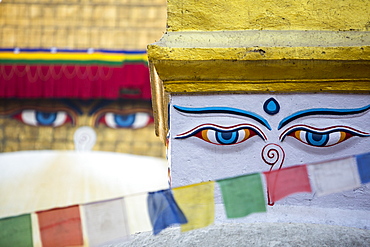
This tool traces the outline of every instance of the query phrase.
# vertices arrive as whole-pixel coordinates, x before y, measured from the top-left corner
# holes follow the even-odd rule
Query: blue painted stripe
[[[227,107],[211,107],[195,108],[183,107],[175,105],[173,107],[177,110],[184,113],[197,114],[210,114],[217,113],[228,114],[237,115],[245,117],[251,118],[264,125],[267,129],[271,130],[271,128],[268,122],[262,117],[252,112],[246,111],[240,109]]]
[[[366,111],[370,109],[370,105],[368,105],[360,108],[350,109],[338,109],[322,108],[310,109],[297,112],[283,119],[279,124],[278,129],[280,129],[290,122],[299,118],[312,115],[349,115],[358,114]]]
[[[10,52],[14,51],[14,48],[0,48],[0,52]]]

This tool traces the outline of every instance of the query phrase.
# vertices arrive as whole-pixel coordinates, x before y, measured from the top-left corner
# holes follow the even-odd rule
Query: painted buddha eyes
[[[305,125],[295,125],[288,128],[280,135],[279,139],[282,143],[286,137],[292,137],[307,145],[315,147],[328,147],[336,145],[354,136],[363,137],[370,137],[370,133],[363,132],[347,126],[332,126],[321,129]],[[224,127],[211,124],[203,124],[187,132],[177,135],[174,139],[182,139],[194,136],[207,142],[219,145],[230,145],[240,143],[256,135],[266,141],[267,139],[264,133],[260,129],[253,125],[249,124],[241,124],[229,127]],[[267,120],[263,117],[253,112],[235,108],[218,106],[212,107],[185,107],[174,105],[175,110],[182,114],[202,115],[209,114],[221,114],[239,118],[241,117],[251,119],[266,127],[270,132],[272,129]],[[315,116],[315,115],[342,116],[358,114],[370,110],[370,104],[364,107],[349,109],[321,108],[313,108],[296,112],[282,119],[277,126],[277,131],[279,131],[284,127],[291,122],[304,117]],[[280,106],[277,100],[270,98],[264,102],[263,107],[264,112],[272,116],[277,115],[280,111]]]
[[[255,126],[247,124],[242,124],[234,126],[228,127],[224,127],[216,125],[210,124],[205,124],[196,127],[189,131],[179,135],[174,138],[179,139],[184,139],[193,136],[210,143],[218,145],[230,145],[237,144],[243,142],[256,135],[260,137],[264,140],[266,140],[265,136],[261,130]]]
[[[55,111],[53,112],[37,110],[31,110],[25,109],[27,110],[22,110],[21,112],[14,115],[12,117],[28,125],[35,126],[49,126],[56,127],[61,126],[69,122],[73,122],[71,116],[65,111]]]
[[[153,118],[149,113],[143,112],[132,113],[124,114],[120,114],[112,112],[108,112],[103,114],[98,118],[98,123],[102,123],[111,128],[117,129],[118,128],[131,128],[135,129],[142,128],[153,122]]]
[[[329,147],[340,143],[354,136],[358,136],[363,137],[370,136],[370,134],[356,130],[352,128],[345,126],[336,126],[328,128],[320,129],[304,125],[297,125],[291,127],[282,133],[280,140],[282,141],[288,136],[292,137],[300,141],[305,144],[316,147]]]
[[[9,115],[10,117],[19,121],[27,125],[41,127],[39,126],[58,127],[70,123],[75,124],[77,118],[77,114],[75,111],[62,107],[57,109],[48,107],[41,107],[31,107],[34,109],[26,109],[12,110]],[[133,110],[119,110],[106,108],[93,115],[93,123],[96,125],[103,124],[108,127],[113,129],[126,128],[137,129],[145,127],[154,121],[151,113],[147,109]]]
[[[256,135],[260,137],[263,140],[267,140],[265,135],[258,127],[248,124],[242,124],[229,127],[225,127],[212,124],[203,124],[187,132],[177,135],[174,139],[185,139],[193,136],[212,144],[221,145],[231,145],[240,143],[245,141]],[[285,137],[292,137],[307,145],[315,147],[329,147],[340,143],[354,136],[366,137],[370,136],[369,133],[362,132],[347,126],[337,126],[321,129],[303,125],[295,125],[284,131],[280,136],[280,141],[284,141]]]

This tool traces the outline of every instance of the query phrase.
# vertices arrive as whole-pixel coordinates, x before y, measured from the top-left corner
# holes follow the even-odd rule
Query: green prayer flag
[[[19,216],[0,219],[0,246],[7,246],[28,247],[32,247],[33,245],[32,232],[31,217],[30,213],[25,215],[21,215]]]
[[[222,195],[225,207],[227,218],[236,218],[243,217],[249,214],[256,212],[266,212],[266,206],[261,178],[261,176],[259,173],[255,173],[221,180],[217,181],[221,188]]]

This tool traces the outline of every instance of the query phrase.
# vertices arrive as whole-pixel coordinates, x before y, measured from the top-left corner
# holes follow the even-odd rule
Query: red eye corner
[[[18,113],[17,113],[11,116],[12,118],[17,120],[23,123],[24,123],[23,119],[22,118],[22,112]]]

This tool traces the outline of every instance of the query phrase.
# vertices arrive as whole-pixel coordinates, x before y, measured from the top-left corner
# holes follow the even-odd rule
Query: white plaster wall
[[[87,151],[83,152],[45,150],[41,151],[25,151],[0,154],[0,218],[54,208],[99,201],[164,189],[168,188],[167,163],[165,159],[127,154],[110,152]]]
[[[370,133],[370,109],[361,114],[342,116],[325,116],[321,115],[307,116],[293,121],[278,131],[277,126],[283,118],[299,111],[316,108],[353,109],[370,105],[370,95],[338,94],[232,94],[230,95],[172,95],[170,103],[170,162],[173,187],[257,172],[268,171],[270,166],[265,163],[261,156],[262,149],[269,143],[277,144],[285,151],[285,158],[283,167],[338,158],[370,151],[370,137],[361,137],[355,136],[339,144],[329,147],[315,147],[307,145],[291,137],[287,137],[282,143],[279,139],[279,135],[290,126],[302,124],[321,129],[339,125],[353,128],[360,131]],[[277,205],[283,205],[299,207],[298,211],[305,207],[316,207],[318,214],[317,221],[332,208],[340,210],[352,210],[344,218],[327,220],[333,224],[345,225],[346,219],[351,219],[351,225],[363,228],[370,228],[370,217],[364,221],[363,216],[355,212],[362,211],[370,211],[370,186],[367,184],[356,190],[319,197],[311,193],[303,193],[292,195],[278,202]],[[231,126],[239,124],[252,124],[261,129],[266,136],[267,142],[256,136],[241,143],[225,146],[212,144],[193,136],[185,139],[176,139],[175,137],[202,124],[212,124],[223,126]],[[234,116],[222,114],[205,114],[199,115],[182,113],[173,108],[173,104],[184,107],[231,107],[255,113],[267,120],[271,127],[271,131],[254,120],[239,116]],[[263,109],[264,102],[272,96],[280,105],[280,112],[274,115],[267,114]],[[296,215],[290,221],[302,221],[306,212],[303,209],[301,214]],[[223,203],[218,188],[216,194],[216,203]],[[283,221],[287,214],[276,215],[275,221]],[[223,218],[219,214],[218,218]]]

